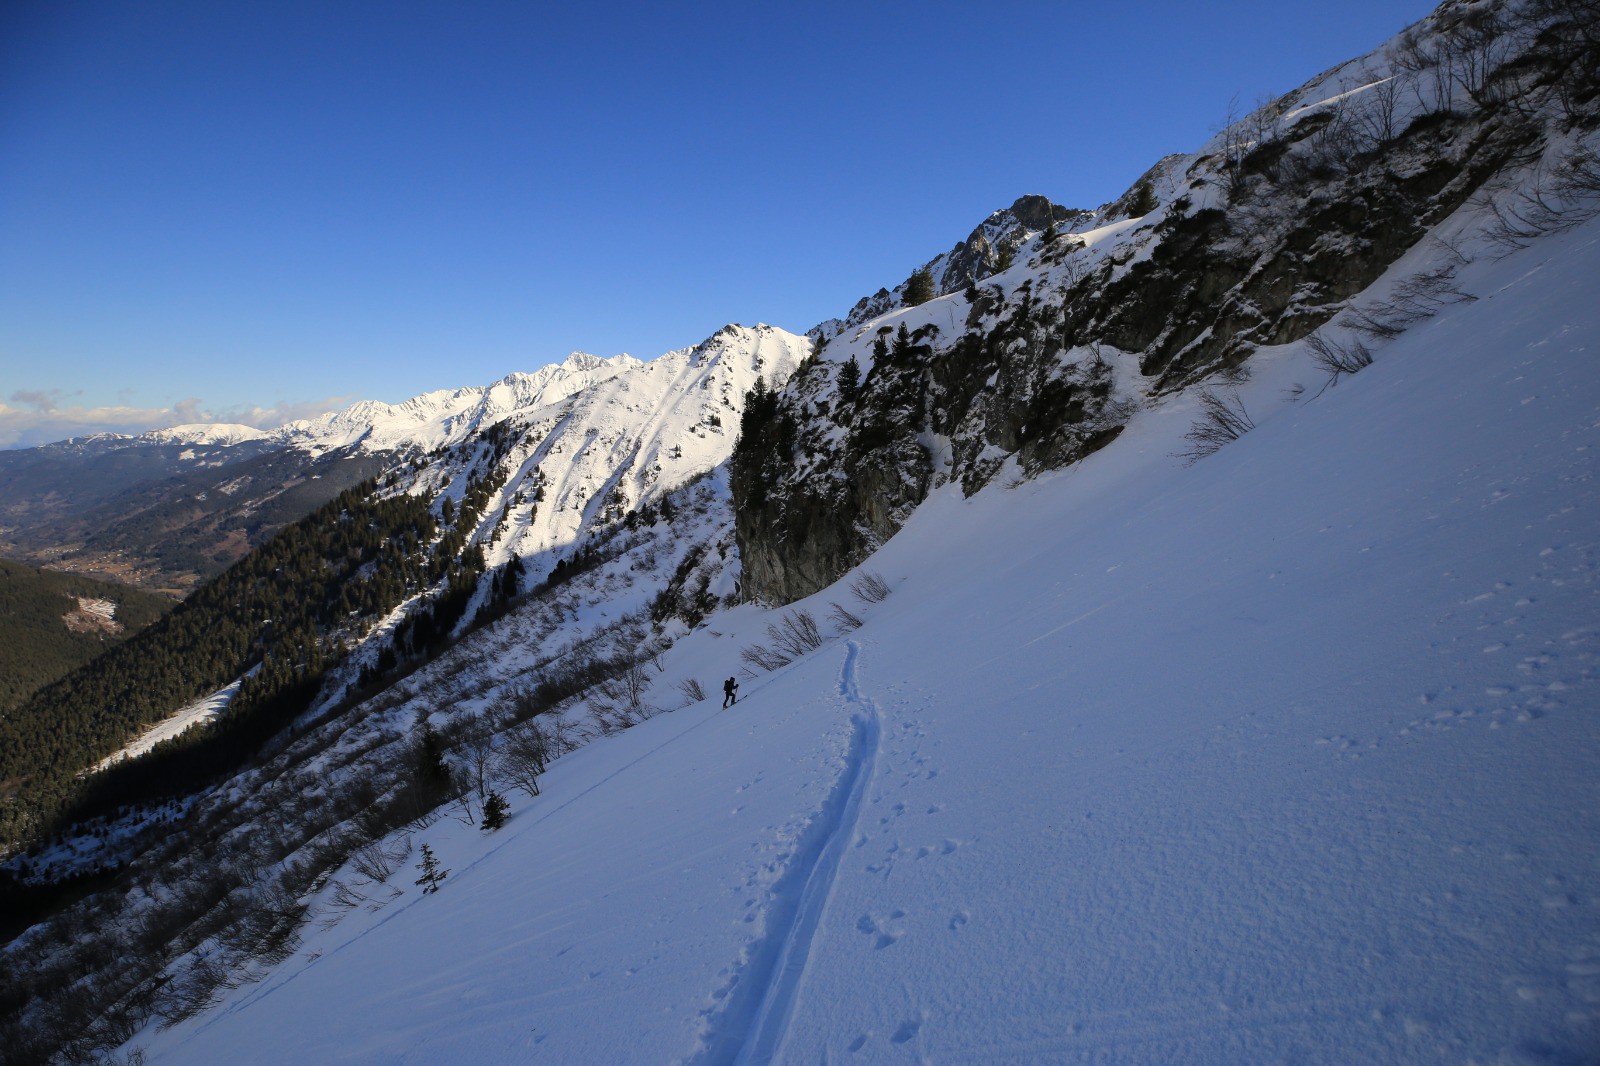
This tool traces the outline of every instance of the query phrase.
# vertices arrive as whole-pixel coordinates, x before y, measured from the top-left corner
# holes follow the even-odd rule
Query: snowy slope
[[[942,488],[871,562],[896,588],[887,602],[863,608],[840,585],[800,607],[850,601],[867,624],[780,672],[750,679],[735,710],[706,701],[590,744],[552,765],[540,798],[517,797],[509,827],[492,836],[447,819],[420,833],[452,870],[438,895],[424,896],[397,872],[398,895],[307,935],[294,957],[197,1018],[134,1038],[154,1062],[1120,1062],[1587,1061],[1600,1049],[1600,741],[1597,489],[1600,223],[1592,223],[1497,262],[1478,260],[1457,279],[1473,295],[1385,346],[1374,366],[1307,401],[1289,387],[1320,384],[1301,344],[1261,352],[1243,396],[1260,428],[1190,468],[1173,459],[1195,410],[1181,395],[1137,415],[1119,440],[1073,467],[1009,489],[1002,478],[970,500]],[[667,653],[662,683],[695,676],[711,691],[773,617],[747,606],[716,618]]]
[[[619,378],[640,378],[667,385],[682,377],[686,362],[695,367],[714,362],[716,357],[748,346],[757,356],[776,360],[766,374],[768,381],[781,380],[810,347],[807,339],[761,323],[754,328],[730,325],[700,345],[647,361],[625,354],[604,358],[580,352],[531,373],[516,372],[490,385],[431,391],[396,404],[368,400],[310,419],[299,419],[267,431],[239,424],[191,424],[149,431],[138,435],[102,434],[73,439],[73,443],[231,445],[246,442],[259,442],[299,448],[316,455],[351,446],[365,452],[411,450],[429,451],[461,442],[492,425],[522,413],[547,410],[602,383]],[[702,375],[690,384],[709,389]]]
[[[183,734],[193,727],[213,720],[224,713],[233,696],[237,694],[242,682],[237,681],[203,698],[186,706],[146,730],[126,746],[96,764],[94,770],[103,769],[122,760],[135,758],[151,750],[159,744]]]
[[[362,401],[340,411],[288,423],[272,434],[284,443],[315,451],[359,445],[363,450],[376,451],[410,447],[431,449],[464,440],[469,434],[501,420],[517,410],[547,406],[614,375],[641,365],[639,360],[625,354],[606,359],[575,351],[562,363],[549,365],[533,373],[515,373],[489,386],[433,391],[393,405],[376,401]]]
[[[241,424],[208,423],[179,425],[164,429],[153,430],[139,435],[136,439],[155,443],[212,445],[231,445],[252,441],[268,439],[270,434],[259,429]]]
[[[512,471],[503,489],[490,502],[480,534],[491,567],[516,556],[531,557],[569,547],[604,517],[608,505],[613,515],[658,500],[662,494],[714,469],[732,453],[745,395],[760,376],[770,386],[780,385],[811,354],[808,339],[763,324],[753,328],[730,325],[697,346],[667,353],[646,363],[633,361],[553,401],[547,393],[514,409],[525,431],[505,463]],[[464,487],[458,479],[443,489],[458,498]]]

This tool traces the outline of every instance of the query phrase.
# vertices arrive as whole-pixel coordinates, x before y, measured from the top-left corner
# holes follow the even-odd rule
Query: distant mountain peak
[[[218,423],[214,424],[194,423],[148,431],[140,437],[162,443],[213,445],[230,445],[248,441],[265,439],[271,436],[271,432],[241,424]]]

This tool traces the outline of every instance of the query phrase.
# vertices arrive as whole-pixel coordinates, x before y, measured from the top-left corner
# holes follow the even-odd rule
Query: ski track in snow
[[[879,711],[873,701],[860,695],[855,675],[861,646],[849,640],[838,688],[840,697],[853,708],[854,731],[845,770],[799,844],[787,872],[774,886],[770,934],[752,951],[745,966],[735,976],[735,990],[716,1030],[710,1033],[693,1063],[744,1066],[774,1062],[784,1041],[822,919],[830,901],[847,844],[857,833],[863,801],[873,777],[880,737]]]

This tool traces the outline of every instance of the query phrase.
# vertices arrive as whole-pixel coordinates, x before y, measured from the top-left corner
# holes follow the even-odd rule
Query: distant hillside
[[[62,565],[154,591],[181,595],[347,488],[382,471],[390,460],[340,449],[317,455],[258,440],[191,444],[152,433],[140,438],[91,437],[20,451],[0,453],[0,552],[31,564]]]
[[[75,575],[42,570],[0,559],[0,716],[8,714],[39,688],[81,666],[111,646],[149,625],[173,605],[165,598],[123,586]]]

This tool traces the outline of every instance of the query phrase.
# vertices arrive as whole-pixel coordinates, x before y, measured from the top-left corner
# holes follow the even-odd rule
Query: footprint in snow
[[[922,1025],[922,1019],[904,1021],[891,1038],[891,1042],[898,1045],[907,1043],[917,1036]]]
[[[896,921],[905,917],[905,912],[897,910],[885,921],[881,921],[870,913],[864,914],[858,919],[857,928],[860,932],[875,938],[874,950],[882,950],[893,945],[903,935],[902,931],[892,930],[887,927],[886,921]]]

